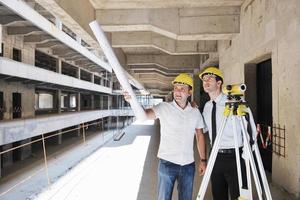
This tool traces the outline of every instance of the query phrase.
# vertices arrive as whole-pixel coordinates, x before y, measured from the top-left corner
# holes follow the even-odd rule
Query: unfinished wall
[[[12,108],[13,110],[12,103],[12,93],[17,92],[17,93],[21,93],[22,104],[22,118],[34,117],[35,115],[34,102],[35,104],[35,90],[33,87],[27,86],[21,83],[13,82],[5,82],[1,80],[0,83],[0,91],[3,91],[4,103],[5,112],[4,113],[4,119],[12,119]]]
[[[23,40],[23,35],[8,35],[5,27],[3,27],[2,35],[2,39],[4,44],[4,57],[10,58],[12,59],[13,55],[12,57],[13,48],[20,49],[22,53],[22,62],[25,63],[32,65],[34,65],[35,61],[35,56],[34,51],[35,53],[34,45],[28,43],[24,43]]]
[[[241,28],[240,33],[230,42],[219,42],[220,64],[220,68],[224,71],[225,79],[225,83],[238,83],[244,81],[244,65],[250,63],[258,63],[268,58],[272,58],[272,79],[273,123],[279,124],[286,127],[286,158],[273,154],[272,175],[273,182],[284,187],[285,189],[299,197],[300,195],[300,139],[299,135],[300,127],[299,121],[300,109],[299,101],[300,97],[299,87],[300,81],[299,77],[300,71],[300,58],[299,54],[300,48],[300,0],[246,0],[241,9]]]
[[[0,81],[0,91],[3,91],[4,97],[4,105],[6,110],[4,114],[4,119],[12,119],[12,93],[16,92],[21,93],[22,97],[22,118],[32,117],[35,115],[34,104],[34,98],[35,92],[34,87],[29,85],[25,85],[21,82],[12,81],[12,79],[7,79],[7,81]],[[26,63],[29,64],[34,65],[34,59],[35,61],[34,52],[34,48],[31,44],[23,43],[23,36],[16,36],[8,35],[4,26],[2,33],[2,41],[4,44],[4,57],[12,59],[13,47],[21,50],[22,63]]]

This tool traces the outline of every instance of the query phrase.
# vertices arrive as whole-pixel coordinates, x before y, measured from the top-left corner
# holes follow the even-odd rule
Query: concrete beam
[[[36,11],[24,2],[23,1],[15,0],[0,0],[0,3],[4,5],[19,15],[23,18],[29,21],[37,27],[60,41],[65,44],[72,49],[80,53],[103,68],[111,72],[112,70],[111,66],[106,62],[105,62],[98,57],[80,44],[68,35],[62,31],[60,30],[53,24],[48,20],[42,16]]]
[[[60,46],[64,46],[61,42],[57,41],[47,41],[47,42],[36,44],[36,48],[48,48],[56,46],[56,47]]]
[[[162,90],[155,88],[149,88],[148,91],[153,95],[158,96],[159,94],[159,96],[163,95],[167,95],[170,91],[171,90]]]
[[[76,54],[77,56],[78,52],[74,51],[71,49],[67,47],[58,47],[60,48],[55,47],[53,48],[52,49],[52,53],[55,55],[59,56],[74,55]]]
[[[207,60],[200,65],[200,69],[202,69],[208,66],[215,66],[219,65],[219,57],[218,53],[213,53],[209,54],[209,56]]]
[[[191,56],[183,55],[178,56],[164,55],[127,55],[127,65],[151,65],[155,64],[158,65],[163,68],[168,69],[190,69],[199,68],[199,56],[197,55],[189,55]]]
[[[80,54],[76,52],[72,53],[74,52],[70,52],[70,53],[64,55],[65,60],[66,59],[75,58],[80,56],[81,58],[84,57]]]
[[[42,43],[50,41],[56,41],[58,40],[49,35],[45,35],[41,34],[42,35],[32,35],[24,36],[24,42],[29,43]]]
[[[78,35],[93,48],[98,49],[99,45],[95,39],[93,34],[88,24],[95,19],[94,16],[94,9],[90,2],[85,0],[77,0],[76,3],[68,0],[37,0],[35,1],[46,9],[52,14],[57,17],[68,27]]]
[[[139,66],[141,65],[132,65],[131,67],[130,65],[130,70],[132,70],[137,73],[139,72],[137,71],[144,71],[150,73],[148,72],[154,71],[159,72],[166,75],[178,75],[180,73],[193,73],[194,71],[194,69],[166,69],[161,67],[157,65],[148,65],[150,66],[145,65]]]
[[[78,60],[74,62],[76,63],[74,64],[81,66],[81,65],[85,65],[91,62],[88,60]]]
[[[96,18],[102,25],[103,30],[108,32],[151,31],[176,40],[218,40],[231,39],[235,34],[239,33],[240,29],[239,23],[240,7],[213,7],[209,8],[185,8],[177,9],[179,8],[157,9],[126,9],[96,10]]]
[[[11,76],[19,78],[33,80],[38,81],[42,83],[48,84],[52,84],[69,87],[104,93],[111,94],[112,92],[111,88],[110,88],[84,81],[68,76],[40,68],[27,64],[19,62],[14,61],[6,58],[0,57],[0,74],[7,76]],[[9,66],[9,68],[6,67]]]
[[[0,15],[0,24],[4,25],[8,25],[11,24],[15,22],[25,21],[24,19],[17,15]]]
[[[86,58],[81,55],[70,55],[72,56],[68,55],[63,57],[65,58],[63,59],[70,61],[75,61],[76,60],[81,59],[88,60]]]
[[[110,116],[133,116],[133,112],[130,110],[99,110],[95,111],[91,111],[72,113],[56,115],[57,116],[49,116],[39,117],[28,119],[15,120],[3,122],[1,122],[0,127],[0,145],[2,145],[22,140],[36,136],[46,133],[55,131],[60,130],[67,127],[73,126],[90,121]]]
[[[145,86],[148,91],[148,88],[163,88],[168,90],[173,87],[172,86],[171,82],[174,80],[174,77],[165,76],[160,74],[154,73],[148,73],[144,74],[133,74],[134,79],[135,78]]]
[[[148,69],[148,68],[145,70],[133,70],[134,73],[139,74],[149,74],[149,73],[154,75],[159,74],[164,76],[173,77],[177,76],[180,73],[167,73],[154,68],[152,69]]]
[[[42,33],[42,31],[38,28],[34,26],[9,26],[11,27],[7,27],[7,34],[10,35],[28,35],[34,33]]]
[[[244,0],[183,0],[185,1],[179,0],[157,1],[142,0],[136,1],[132,1],[116,0],[112,1],[102,0],[90,0],[95,9],[127,9],[134,8],[138,9],[145,8],[174,8],[178,7],[183,8],[206,7],[225,6],[241,6]]]
[[[181,55],[202,54],[206,54],[212,52],[217,52],[217,41],[212,40],[192,41],[175,40],[171,38],[152,32],[146,32],[143,31],[139,32],[116,32],[112,33],[112,46],[116,48],[121,47],[121,48],[126,47],[152,47],[160,50],[168,54],[173,55]]]

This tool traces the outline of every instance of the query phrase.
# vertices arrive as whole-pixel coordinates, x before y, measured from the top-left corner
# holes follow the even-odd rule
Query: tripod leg
[[[256,184],[256,188],[258,193],[259,200],[262,200],[263,198],[262,194],[262,190],[258,175],[256,166],[254,160],[254,159],[249,142],[247,142],[246,142],[244,147],[247,154],[248,156],[249,154],[249,159],[252,172]],[[242,130],[244,140],[245,138],[248,141],[249,141],[249,137],[246,133],[245,124],[243,120],[245,118],[243,118],[239,116],[240,123]]]
[[[265,193],[266,193],[267,200],[271,200],[272,198],[269,186],[268,184],[266,175],[264,169],[261,158],[259,150],[256,143],[255,145],[254,143],[254,151],[256,156],[257,162],[259,168],[262,181],[264,188]]]
[[[253,147],[256,158],[257,163],[262,182],[266,196],[267,200],[271,200],[272,198],[271,191],[270,193],[270,188],[268,182],[268,181],[261,158],[258,147],[256,137],[255,139],[256,133],[257,132],[253,131],[253,138],[254,142]],[[256,130],[256,129],[252,113],[250,112],[249,111],[250,120],[249,124],[250,123],[252,130]],[[245,124],[245,120],[243,120],[244,125]]]
[[[257,162],[259,168],[264,190],[266,195],[267,200],[272,200],[272,198],[269,186],[267,180],[267,179],[262,162],[260,154],[258,147],[257,142],[255,138],[256,133],[255,130],[256,130],[254,121],[253,116],[251,112],[249,112],[250,120],[250,122],[249,122],[254,133],[253,134],[254,139],[254,143],[253,147]],[[245,120],[243,122],[245,125]],[[254,130],[253,128],[254,126]]]
[[[231,118],[232,122],[234,129],[233,127],[234,136],[235,152],[236,158],[237,172],[238,178],[239,192],[241,195],[242,191],[242,181],[241,164],[240,155],[238,142],[237,131],[236,121],[236,117],[232,117],[234,118]]]
[[[218,152],[219,146],[225,125],[228,117],[224,116],[222,120],[221,126],[217,133],[217,134],[211,153],[210,158],[209,158],[205,174],[204,175],[201,184],[197,197],[198,200],[203,200],[206,192],[209,181],[214,165]]]
[[[251,178],[250,167],[249,156],[247,155],[248,156],[245,160],[246,170],[247,175],[246,173],[247,179],[247,186],[249,192],[250,190],[249,194],[249,197],[247,198],[252,199],[253,199],[252,192],[252,183]]]

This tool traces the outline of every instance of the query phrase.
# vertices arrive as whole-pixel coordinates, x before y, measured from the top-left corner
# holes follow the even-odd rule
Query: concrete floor
[[[73,159],[85,155],[85,159],[74,167],[71,165],[63,177],[60,173],[50,174],[54,183],[49,187],[46,186],[45,173],[40,173],[36,175],[37,177],[31,177],[28,183],[20,184],[10,192],[0,197],[0,199],[38,199],[42,200],[49,199],[58,200],[62,199],[67,200],[91,200],[95,199],[112,200],[118,199],[131,200],[151,200],[156,199],[156,178],[157,160],[156,156],[159,142],[159,126],[153,125],[153,121],[148,121],[143,124],[133,124],[125,129],[125,134],[120,141],[110,141],[100,148],[96,150],[88,157],[85,151],[95,145],[101,139],[96,137],[89,141],[84,148],[80,145],[75,145],[71,153],[68,151],[55,156],[54,160],[49,158],[49,171],[59,171],[62,165],[67,166],[71,157]],[[270,184],[272,195],[274,200],[295,200],[290,195],[278,187]],[[197,175],[195,176],[194,199],[195,199],[202,179]],[[43,193],[41,187],[37,190],[34,188],[42,184],[38,177],[43,178]],[[30,186],[31,193],[24,193],[26,186]],[[211,199],[209,187],[205,199]],[[174,196],[173,200],[177,200],[176,193],[176,189],[174,189]],[[3,185],[0,185],[1,191]],[[57,163],[58,159],[61,162]]]

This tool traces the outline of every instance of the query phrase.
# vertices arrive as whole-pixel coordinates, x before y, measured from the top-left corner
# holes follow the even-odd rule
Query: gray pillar
[[[76,107],[77,111],[80,111],[81,97],[80,93],[77,93],[77,99],[76,104],[77,102],[77,109]],[[81,135],[81,127],[79,124],[78,127],[77,132],[78,130],[77,134],[79,138]]]
[[[2,166],[1,168],[2,164],[2,155],[0,155],[0,179],[2,176]],[[0,150],[2,151],[1,147]]]
[[[61,102],[62,104],[61,99],[61,90],[58,90],[58,114],[61,114]],[[62,134],[58,134],[57,139],[57,144],[61,144],[62,142]],[[62,132],[60,129],[58,132]]]
[[[200,93],[201,85],[201,81],[198,75],[199,74],[199,70],[194,70],[193,80],[194,86],[193,94],[193,98],[192,100],[196,102],[199,107],[200,105]]]
[[[91,109],[94,110],[95,108],[95,99],[93,93],[91,96]]]
[[[94,83],[95,83],[94,78],[94,74],[92,72],[91,77],[91,82]]]
[[[81,125],[78,125],[77,134],[78,137],[82,136],[81,135]]]
[[[109,131],[112,125],[112,119],[111,118],[113,117],[109,116],[108,119],[107,126]]]
[[[108,96],[107,101],[108,99],[108,109],[111,109],[112,103],[112,96]]]
[[[57,143],[58,144],[62,144],[62,134],[58,134]],[[63,130],[58,130],[58,133],[61,133],[62,131]]]
[[[27,145],[21,148],[21,160],[23,160],[27,158],[31,155],[31,144]],[[31,138],[27,139],[26,139],[20,142],[20,145],[31,142]]]
[[[10,151],[4,154],[2,154],[3,162],[3,167],[7,167],[12,165],[13,163],[13,153],[14,152]],[[2,150],[4,151],[13,147],[13,145],[11,144],[6,144],[5,146],[4,144]]]
[[[81,94],[79,93],[77,93],[77,103],[76,101],[77,105],[77,111],[80,111],[81,109]]]
[[[103,105],[104,97],[103,95],[100,96],[100,100],[101,110],[105,109],[104,108],[104,103]]]
[[[58,59],[57,61],[56,68],[56,72],[60,74],[62,73],[62,63],[61,59]]]
[[[80,68],[77,68],[76,75],[77,78],[80,79],[81,79],[80,74]]]

